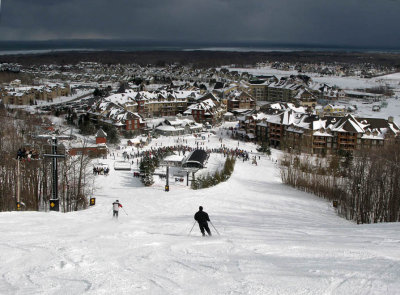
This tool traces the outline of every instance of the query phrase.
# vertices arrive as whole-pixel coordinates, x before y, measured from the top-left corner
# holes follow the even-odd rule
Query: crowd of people
[[[180,145],[176,145],[172,146],[166,146],[155,148],[153,148],[139,152],[135,152],[129,153],[125,151],[123,154],[124,160],[132,160],[132,164],[135,164],[133,159],[137,159],[137,162],[139,162],[139,159],[143,157],[157,157],[161,158],[167,154],[170,154],[174,152],[177,152],[184,155],[189,152],[189,153],[197,149],[205,150],[207,154],[214,153],[219,153],[224,155],[224,157],[228,156],[232,156],[237,158],[241,158],[245,161],[249,160],[249,152],[243,149],[237,148],[229,148],[225,147],[215,148],[210,149],[201,147],[195,148],[190,146]]]
[[[95,167],[97,166],[93,167],[93,174],[96,175],[108,175],[108,174],[110,170],[108,167]]]
[[[28,150],[25,148],[19,148],[17,152],[17,156],[16,159],[19,160],[25,160],[25,159],[29,161],[32,159],[38,159],[39,157],[39,153],[35,150]]]

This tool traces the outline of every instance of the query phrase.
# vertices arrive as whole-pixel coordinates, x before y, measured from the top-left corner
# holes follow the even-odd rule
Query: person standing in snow
[[[194,219],[198,222],[200,230],[203,236],[205,236],[205,232],[206,230],[209,236],[211,236],[212,235],[210,230],[208,226],[208,221],[210,221],[209,217],[207,213],[203,211],[203,207],[201,206],[200,205],[199,210],[194,216]]]
[[[112,204],[113,206],[113,218],[116,217],[114,218],[118,218],[119,207],[120,208],[124,207],[119,203],[119,200],[117,200]]]

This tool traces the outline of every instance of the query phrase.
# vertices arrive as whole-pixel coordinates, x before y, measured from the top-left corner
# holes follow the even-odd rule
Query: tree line
[[[200,189],[211,187],[228,180],[232,174],[234,170],[235,162],[235,157],[231,156],[227,156],[222,171],[218,171],[218,170],[212,175],[211,176],[208,172],[207,176],[201,176],[199,177],[191,183],[191,188],[195,190]]]
[[[46,139],[39,139],[35,136],[43,126],[50,126],[51,122],[43,116],[33,115],[23,111],[6,110],[1,104],[0,107],[0,148],[0,211],[9,211],[16,210],[18,198],[21,205],[21,210],[34,211],[47,211],[49,207],[49,201],[52,197],[52,159],[43,157],[43,154],[51,153],[51,143]],[[60,211],[65,212],[74,211],[86,208],[88,204],[88,198],[93,190],[91,179],[92,174],[89,168],[90,160],[85,154],[58,160],[58,196],[60,200]],[[25,158],[17,158],[17,151],[22,148],[34,151],[40,155],[37,159]],[[64,152],[60,146],[59,153]]]
[[[284,52],[280,51],[264,52],[243,52],[221,51],[163,51],[156,50],[152,51],[109,51],[87,52],[54,52],[46,54],[32,54],[0,56],[0,62],[21,64],[26,66],[31,65],[56,64],[60,65],[75,64],[88,61],[101,63],[105,65],[118,64],[134,64],[145,66],[150,64],[161,66],[167,64],[191,65],[196,68],[220,67],[226,65],[234,64],[241,67],[252,64],[253,65],[267,60],[272,61],[294,63],[320,63],[361,64],[371,64],[390,67],[400,68],[400,55],[393,53],[345,52],[326,52],[306,51]]]
[[[324,158],[313,158],[309,156],[301,156],[289,153],[281,159],[281,178],[284,183],[306,192],[312,193],[320,197],[331,200],[339,215],[359,223],[400,222],[400,146],[395,143],[390,143],[380,149],[365,149],[339,155],[331,155]]]

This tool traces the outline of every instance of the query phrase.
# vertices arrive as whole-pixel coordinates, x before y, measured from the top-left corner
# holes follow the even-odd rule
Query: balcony
[[[326,147],[325,143],[315,143],[314,141],[313,146],[313,147],[318,148],[325,148]]]
[[[314,139],[313,142],[315,143],[319,143],[317,144],[321,143],[325,144],[326,143],[325,139]]]
[[[340,139],[347,139],[354,138],[358,137],[356,135],[344,134],[339,134],[336,136]]]
[[[356,140],[354,138],[348,139],[339,138],[338,142],[340,143],[338,144],[355,144],[356,142]]]

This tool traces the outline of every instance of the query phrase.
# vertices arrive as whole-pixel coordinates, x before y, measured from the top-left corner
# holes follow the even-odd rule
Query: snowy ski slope
[[[328,202],[295,190],[282,184],[275,162],[263,156],[256,167],[249,162],[237,161],[235,172],[229,181],[209,189],[193,191],[181,184],[176,186],[171,179],[171,192],[163,192],[163,183],[158,180],[152,188],[144,188],[137,177],[133,179],[131,171],[111,171],[109,176],[96,176],[96,206],[84,211],[65,214],[58,213],[16,212],[0,213],[0,294],[319,294],[400,294],[400,224],[357,225],[338,217]],[[193,215],[201,204],[222,236],[201,237],[198,227],[188,236],[189,231],[193,224]],[[111,203],[119,198],[129,216],[121,210],[118,222],[111,219]],[[214,136],[208,146],[219,146],[218,138]],[[240,143],[241,148],[256,150],[253,145]],[[233,147],[238,143],[225,138],[224,143]],[[157,143],[169,144],[167,139],[160,138]],[[101,160],[112,166],[114,160]]]

